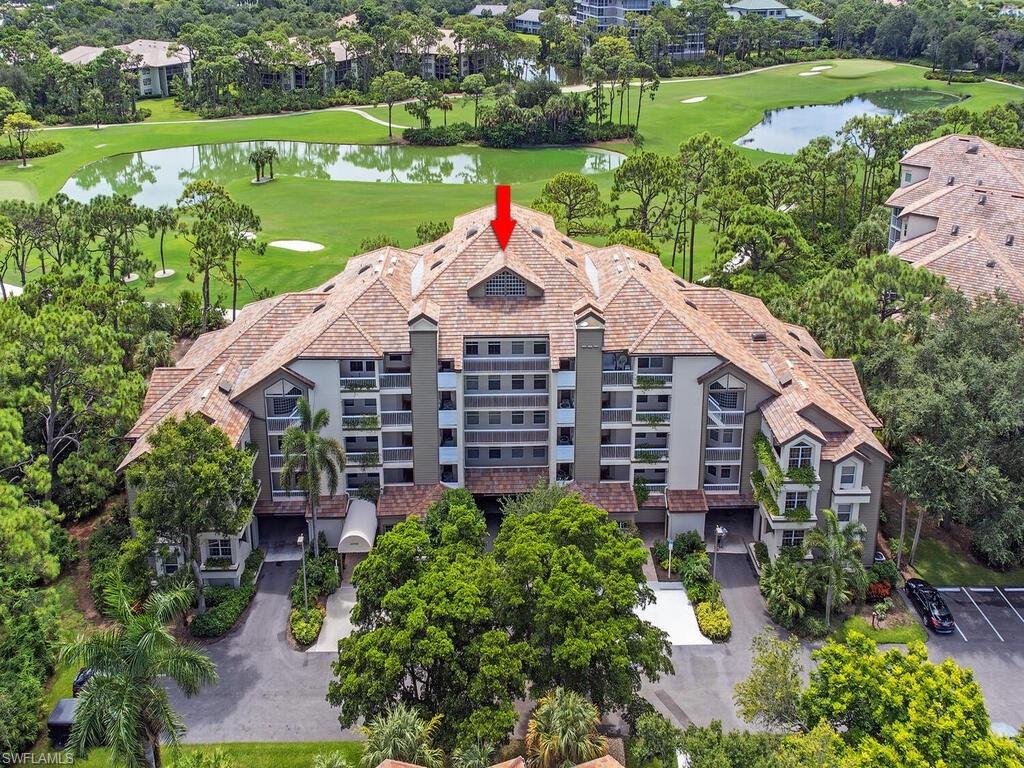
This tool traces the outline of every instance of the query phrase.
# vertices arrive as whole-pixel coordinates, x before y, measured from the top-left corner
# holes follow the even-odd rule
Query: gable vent
[[[980,148],[978,144],[971,144],[966,151],[967,154],[975,155],[978,154]]]
[[[955,236],[958,235],[959,231],[959,225],[954,224],[951,228],[951,235]]]
[[[1009,233],[1006,237],[1005,241],[1005,245],[1008,246],[1012,246],[1014,243],[1014,235]]]
[[[750,335],[752,341],[758,342],[762,342],[767,341],[767,333],[764,331],[753,331]]]

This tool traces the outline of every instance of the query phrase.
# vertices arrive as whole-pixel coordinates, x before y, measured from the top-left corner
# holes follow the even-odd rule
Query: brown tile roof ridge
[[[948,255],[969,245],[972,241],[976,241],[991,261],[1002,270],[1006,278],[1020,293],[1024,295],[1024,275],[1018,267],[1006,258],[998,245],[983,231],[979,229],[958,238],[914,262],[912,266],[923,267],[931,267]],[[989,267],[985,265],[975,265],[981,270]],[[964,286],[956,286],[962,290]]]
[[[959,192],[964,188],[975,186],[962,183],[958,183],[951,186],[943,185],[903,207],[899,215],[900,218],[909,214],[917,213],[920,215],[928,215],[920,213],[922,208],[948,195]]]
[[[915,249],[931,240],[938,239],[941,235],[936,227],[936,229],[917,237],[898,241],[888,250],[891,255],[897,256],[905,261],[911,262],[915,262],[915,257],[907,255],[907,252]]]
[[[912,266],[925,267],[940,259],[947,254],[977,239],[981,238],[982,234],[980,228],[976,230],[963,234],[955,238],[945,245],[930,252],[914,261]]]
[[[957,137],[959,134],[950,134],[945,136],[941,136],[921,143],[908,150],[900,159],[901,163],[909,161],[926,150],[936,145],[945,141],[951,137]]]
[[[498,249],[490,261],[484,265],[470,280],[467,290],[477,286],[496,274],[505,269],[514,271],[526,280],[542,290],[544,289],[544,281],[518,256],[505,250]]]

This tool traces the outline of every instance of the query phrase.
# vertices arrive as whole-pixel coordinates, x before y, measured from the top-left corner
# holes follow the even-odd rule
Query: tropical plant
[[[133,365],[140,374],[148,377],[155,367],[170,367],[173,363],[171,354],[174,346],[173,338],[165,331],[154,329],[141,338],[133,354]]]
[[[75,756],[85,756],[90,746],[96,744],[109,747],[112,764],[126,768],[160,767],[162,740],[176,744],[184,731],[182,722],[169,703],[165,681],[170,680],[187,696],[192,696],[218,679],[214,665],[205,654],[192,646],[179,644],[169,627],[192,605],[194,588],[185,582],[179,582],[162,591],[152,592],[137,612],[130,595],[120,581],[111,581],[103,594],[104,613],[114,621],[110,628],[79,635],[61,650],[61,661],[65,666],[90,668],[95,672],[78,697],[69,747]]]
[[[305,492],[308,508],[312,521],[312,534],[314,557],[319,555],[319,534],[317,514],[322,484],[326,478],[329,497],[336,495],[340,478],[346,462],[344,449],[336,439],[322,435],[322,430],[329,424],[329,413],[323,408],[314,413],[307,398],[299,397],[296,407],[299,418],[298,425],[287,428],[282,443],[283,461],[280,475],[288,488],[297,487]]]
[[[774,620],[783,626],[792,629],[803,617],[814,599],[814,589],[808,568],[789,557],[779,557],[776,561],[763,564],[760,586],[770,615]]]
[[[319,753],[315,755],[313,759],[312,768],[351,768],[351,764],[341,751],[333,751],[326,753]]]
[[[606,739],[596,731],[601,718],[595,706],[579,693],[559,687],[539,700],[528,724],[526,739],[527,760],[531,768],[566,768],[595,759],[607,753]]]
[[[175,230],[178,224],[178,218],[176,210],[168,205],[162,205],[152,211],[149,218],[149,233],[151,238],[159,235],[159,250],[161,266],[161,276],[166,276],[167,271],[165,261],[164,243],[166,234]]]
[[[475,741],[464,747],[458,747],[451,753],[451,768],[489,768],[492,764],[493,748],[485,741]]]
[[[863,595],[867,582],[867,576],[861,561],[863,549],[862,542],[866,529],[862,523],[852,520],[841,527],[837,515],[831,510],[824,510],[824,528],[810,529],[805,538],[805,545],[815,555],[811,569],[812,579],[822,593],[825,604],[825,622],[831,627],[831,615],[833,607],[842,607],[848,604],[856,594]]]
[[[443,751],[433,745],[434,736],[441,719],[438,714],[426,721],[411,707],[403,703],[396,703],[361,729],[366,736],[366,743],[361,762],[362,768],[373,768],[385,760],[392,760],[409,763],[427,768],[440,768],[443,764]]]

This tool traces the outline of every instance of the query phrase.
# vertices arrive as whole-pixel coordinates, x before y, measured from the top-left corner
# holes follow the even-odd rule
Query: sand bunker
[[[827,70],[834,67],[831,65],[820,65],[811,68],[811,72],[815,72]]]
[[[276,240],[270,242],[268,246],[300,252],[313,252],[323,250],[325,246],[316,242],[300,240]]]
[[[685,99],[681,100],[681,103],[686,104],[698,103],[703,101],[708,97],[704,96],[696,96]]]
[[[811,71],[809,72],[804,72],[798,74],[802,77],[815,76],[821,73],[815,71]]]

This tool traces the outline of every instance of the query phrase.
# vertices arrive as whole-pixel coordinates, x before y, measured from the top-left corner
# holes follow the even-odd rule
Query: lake
[[[174,203],[188,182],[207,178],[223,184],[254,175],[247,158],[256,147],[274,147],[279,154],[274,166],[275,175],[334,181],[419,184],[512,184],[545,180],[560,172],[596,174],[615,170],[626,156],[603,149],[574,147],[502,150],[471,147],[417,147],[390,145],[356,145],[276,141],[196,145],[115,155],[84,166],[68,179],[61,191],[77,201],[86,202],[99,195],[126,194],[139,204],[152,207]]]
[[[763,120],[734,142],[741,147],[783,154],[794,154],[813,139],[822,136],[834,137],[850,118],[862,115],[889,115],[898,118],[910,113],[936,107],[950,106],[961,99],[955,96],[926,89],[894,89],[874,92],[852,97],[835,104],[806,105],[767,111]]]

